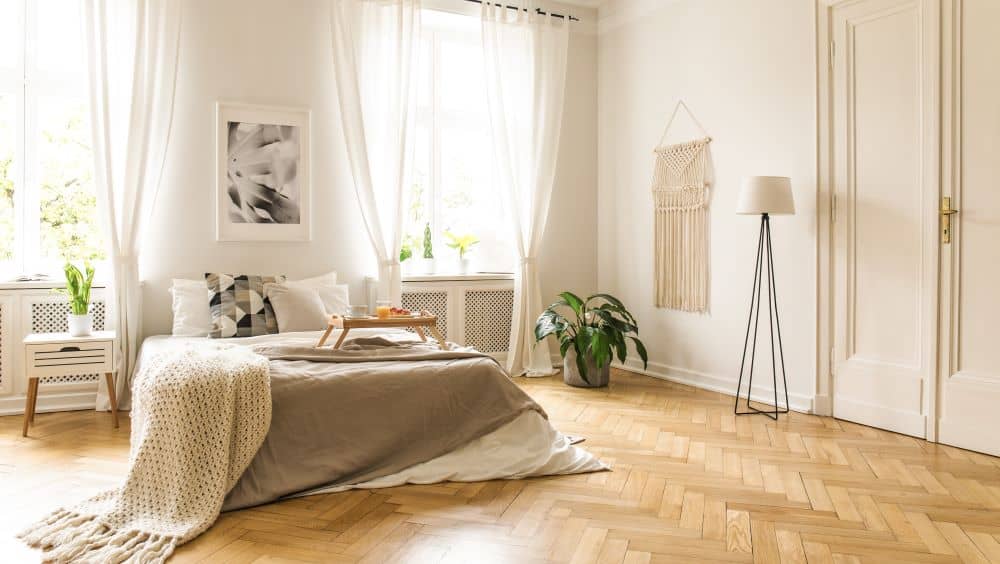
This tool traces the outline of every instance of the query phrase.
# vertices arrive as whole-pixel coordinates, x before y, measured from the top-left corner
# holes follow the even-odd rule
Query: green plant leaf
[[[613,346],[617,354],[618,362],[624,363],[627,356],[627,348],[625,339],[622,332],[617,331],[612,333],[613,341]]]
[[[643,361],[643,368],[646,369],[648,365],[648,355],[645,347],[643,343],[636,337],[629,336],[628,338],[634,342],[637,352]]]
[[[564,334],[563,338],[560,341],[560,357],[565,358],[567,351],[568,353],[569,348],[573,346],[573,338],[569,336]]]
[[[634,332],[636,328],[635,326],[627,321],[615,317],[611,311],[599,308],[590,310],[590,313],[599,318],[604,325],[611,327],[622,333],[627,333]]]
[[[583,334],[578,334],[574,341],[574,348],[576,353],[576,357],[575,361],[581,377],[588,385],[591,384],[587,370],[585,352],[589,343],[589,337]]]
[[[633,325],[637,325],[634,316],[624,308],[615,305],[610,303],[606,303],[601,305],[598,309],[611,312],[616,313],[620,315],[627,320]],[[637,326],[636,329],[637,333]]]
[[[535,324],[534,333],[536,342],[540,341],[550,335],[562,333],[565,327],[566,322],[557,313],[547,310],[538,317]]]
[[[566,291],[559,294],[565,304],[571,308],[577,317],[580,324],[583,322],[584,304],[580,298],[571,292]]]
[[[610,346],[611,340],[606,332],[602,330],[596,330],[592,333],[590,347],[591,351],[598,369],[601,369],[609,363],[610,357]]]
[[[86,276],[81,272],[79,268],[68,261],[64,266],[64,272],[66,279],[66,289],[60,289],[60,293],[66,295],[73,314],[82,315],[88,313],[90,299],[91,289],[95,272],[94,268],[88,263],[85,263]]]
[[[609,294],[603,293],[600,293],[589,296],[587,300],[588,302],[593,299],[600,298],[605,300],[614,306],[620,309],[624,310],[625,308],[624,304],[620,300],[613,296]]]

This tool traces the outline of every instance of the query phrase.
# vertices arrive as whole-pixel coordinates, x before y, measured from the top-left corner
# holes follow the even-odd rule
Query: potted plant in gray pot
[[[623,364],[628,356],[627,340],[633,341],[637,352],[646,368],[648,357],[645,347],[638,337],[638,328],[634,317],[617,298],[608,294],[599,293],[583,299],[570,292],[562,292],[559,300],[547,308],[536,321],[535,332],[536,342],[554,334],[560,343],[560,354],[563,358],[564,380],[566,384],[578,387],[602,387],[608,385],[610,377],[610,363],[616,356]],[[570,320],[560,312],[568,309],[573,314]]]

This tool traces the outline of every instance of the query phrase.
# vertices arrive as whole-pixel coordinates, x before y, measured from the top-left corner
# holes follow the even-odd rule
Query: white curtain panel
[[[128,383],[137,353],[141,314],[141,291],[138,273],[138,256],[141,246],[142,230],[156,195],[162,171],[172,117],[182,2],[171,0],[83,0],[83,23],[88,74],[97,197],[109,245],[113,287],[112,324],[117,331],[119,350],[115,386],[119,405],[129,405]],[[96,408],[109,409],[107,391],[101,378]]]
[[[331,22],[335,77],[346,145],[357,197],[368,234],[379,264],[379,299],[399,304],[401,300],[401,280],[399,256],[403,237],[404,195],[408,165],[412,99],[414,92],[414,69],[417,61],[420,24],[420,0],[331,0]]]
[[[534,343],[534,322],[546,305],[542,300],[537,256],[544,233],[553,188],[563,111],[570,21],[536,13],[537,2],[505,0],[502,5],[484,2],[482,8],[482,29],[488,99],[492,129],[492,135],[505,211],[512,230],[512,240],[520,260],[515,277],[513,323],[507,360],[508,371],[513,375],[543,376],[553,373],[548,342]],[[507,9],[505,5],[519,6],[526,9]]]

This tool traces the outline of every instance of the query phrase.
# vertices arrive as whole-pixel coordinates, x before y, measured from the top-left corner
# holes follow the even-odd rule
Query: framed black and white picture
[[[218,176],[216,192],[217,240],[222,241],[307,241],[311,238],[310,133],[310,114],[309,110],[257,106],[220,102],[217,107]]]

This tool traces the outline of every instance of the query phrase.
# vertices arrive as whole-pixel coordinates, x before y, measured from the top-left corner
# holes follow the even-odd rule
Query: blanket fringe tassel
[[[95,516],[81,515],[60,509],[17,536],[32,547],[47,550],[43,555],[43,561],[60,563],[76,561],[111,563],[131,562],[156,563],[164,562],[174,551],[179,539],[174,536],[154,534],[138,530],[122,531],[113,529],[102,523]]]

